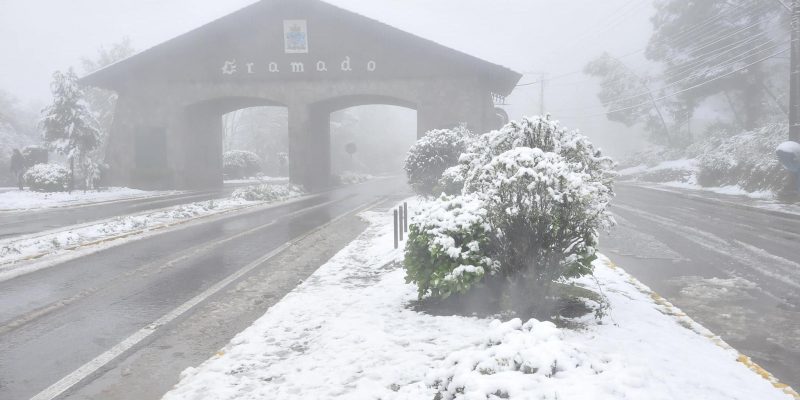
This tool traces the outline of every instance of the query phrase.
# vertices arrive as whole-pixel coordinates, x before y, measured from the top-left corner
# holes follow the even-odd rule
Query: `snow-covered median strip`
[[[415,311],[408,306],[416,299],[416,288],[404,282],[404,271],[397,266],[403,251],[393,249],[390,221],[385,213],[368,212],[363,214],[371,227],[206,363],[183,372],[181,381],[164,399],[391,399],[434,399],[438,391],[442,398],[477,399],[509,398],[514,399],[792,399],[791,392],[734,350],[604,258],[596,262],[596,280],[586,277],[579,282],[595,289],[598,283],[612,306],[602,323],[585,316],[586,329],[575,330],[561,329],[548,322],[511,320],[504,323],[487,319],[453,316],[434,316]]]
[[[44,193],[26,190],[26,191],[13,190],[0,193],[0,211],[16,211],[46,208],[68,207],[114,201],[155,197],[181,193],[177,191],[145,191],[127,188],[109,188],[104,190],[83,192],[83,191]]]
[[[140,236],[144,234],[181,224],[198,218],[211,216],[232,212],[259,205],[301,196],[302,192],[294,185],[261,185],[254,188],[263,190],[257,194],[267,193],[270,197],[249,198],[241,194],[252,188],[238,189],[231,198],[190,203],[142,213],[111,218],[58,230],[0,240],[0,281],[9,279],[39,269],[39,265],[29,265],[24,262],[36,260],[38,262],[57,258],[87,247],[107,244]]]

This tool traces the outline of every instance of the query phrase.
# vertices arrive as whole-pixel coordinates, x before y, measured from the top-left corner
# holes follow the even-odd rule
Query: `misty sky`
[[[650,33],[651,2],[647,0],[576,0],[568,2],[549,0],[331,0],[330,2],[446,45],[522,72],[547,72],[553,79],[547,86],[546,108],[570,127],[603,131],[602,144],[619,136],[620,125],[606,123],[596,96],[596,84],[579,72],[587,61],[606,50],[618,56],[634,53],[624,59],[634,67],[645,67],[640,50],[645,46]],[[81,57],[94,55],[99,47],[117,42],[127,35],[137,50],[148,48],[254,2],[250,0],[205,1],[184,0],[0,0],[0,54],[4,55],[0,69],[0,88],[25,101],[48,102],[50,74],[55,70],[78,65]],[[509,99],[511,118],[538,113],[539,86],[520,87]],[[523,82],[537,81],[537,75],[525,75]]]

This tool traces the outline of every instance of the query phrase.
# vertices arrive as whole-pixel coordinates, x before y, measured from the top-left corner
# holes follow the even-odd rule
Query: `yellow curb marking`
[[[642,293],[649,296],[658,307],[663,314],[673,317],[678,324],[708,339],[708,340],[722,349],[734,351],[738,354],[737,361],[743,364],[749,369],[770,383],[774,387],[798,400],[800,400],[800,394],[788,385],[782,382],[768,371],[756,363],[749,357],[741,353],[712,332],[695,321],[668,301],[635,278],[620,268],[609,259],[605,258],[602,262],[609,268],[616,271],[621,271],[628,276],[628,281],[638,290]]]

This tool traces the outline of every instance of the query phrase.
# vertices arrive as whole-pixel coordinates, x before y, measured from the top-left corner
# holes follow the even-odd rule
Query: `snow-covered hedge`
[[[424,196],[437,195],[441,193],[442,189],[438,184],[445,170],[457,164],[460,156],[466,149],[472,135],[465,127],[429,131],[412,146],[405,161],[404,169],[407,175],[409,184],[416,193]]]
[[[65,168],[57,164],[37,164],[30,168],[24,175],[25,180],[32,190],[42,192],[58,192],[67,190],[69,183],[69,171]]]
[[[281,200],[302,195],[304,191],[302,187],[292,184],[260,184],[236,189],[232,194],[232,198],[250,201],[274,201]]]
[[[412,219],[412,235],[406,248],[408,280],[418,283],[421,296],[429,292],[435,296],[448,295],[455,290],[438,293],[431,289],[445,277],[464,270],[480,271],[474,268],[456,270],[462,265],[480,266],[462,259],[464,249],[470,249],[470,240],[481,238],[478,255],[492,261],[492,269],[482,268],[483,276],[468,276],[469,280],[456,287],[459,294],[481,279],[503,282],[505,307],[520,307],[526,312],[547,302],[548,290],[553,282],[563,278],[580,276],[591,272],[600,230],[611,225],[613,221],[607,210],[612,196],[613,162],[596,150],[586,137],[575,131],[568,131],[548,118],[536,117],[508,124],[500,130],[487,133],[472,141],[457,166],[450,168],[445,175],[451,185],[461,186],[461,196],[425,203],[418,217]],[[424,243],[434,243],[426,251]]]
[[[233,150],[223,153],[223,170],[227,178],[232,179],[237,179],[253,176],[262,171],[261,169],[262,160],[258,155],[250,151],[238,150]]]
[[[786,187],[788,175],[776,157],[775,150],[788,136],[788,126],[784,124],[771,124],[756,130],[733,136],[722,141],[717,146],[698,157],[699,168],[697,178],[697,183],[703,186],[711,187],[737,185],[749,192],[763,191],[767,190],[779,191]]]
[[[455,198],[444,196],[430,202],[421,211],[413,217],[405,252],[406,281],[417,285],[420,298],[430,295],[444,299],[455,293],[465,293],[474,285],[482,280],[485,274],[495,272],[500,265],[488,256],[490,243],[489,233],[490,228],[486,220],[486,211],[481,200],[475,196],[459,196]]]

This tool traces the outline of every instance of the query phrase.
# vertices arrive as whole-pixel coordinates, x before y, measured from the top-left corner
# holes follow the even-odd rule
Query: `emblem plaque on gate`
[[[308,43],[307,20],[284,20],[284,31],[285,53],[295,54],[300,53],[308,53]]]

